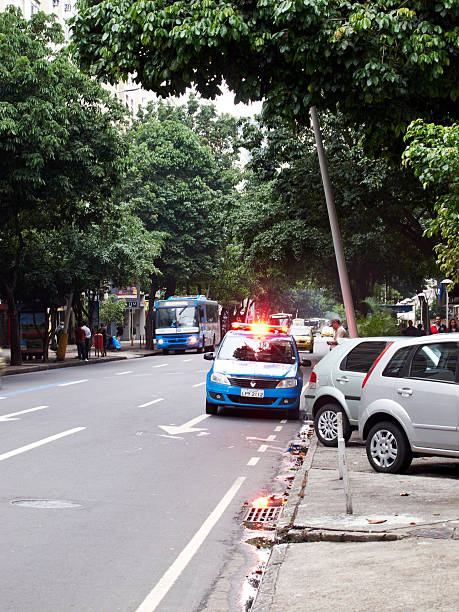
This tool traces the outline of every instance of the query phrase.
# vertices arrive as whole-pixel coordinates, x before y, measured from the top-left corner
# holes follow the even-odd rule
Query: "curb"
[[[273,547],[265,570],[262,577],[262,581],[258,590],[254,601],[249,612],[266,612],[270,610],[274,599],[279,571],[285,559],[289,544],[280,544]]]

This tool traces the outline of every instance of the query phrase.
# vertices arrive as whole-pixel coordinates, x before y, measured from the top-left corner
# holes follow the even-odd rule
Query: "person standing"
[[[108,337],[107,330],[104,324],[103,323],[101,327],[99,333],[101,334],[103,339],[102,342],[103,342],[102,349],[102,356],[106,356],[107,343]]]
[[[78,360],[88,361],[87,357],[86,344],[86,336],[85,331],[80,321],[78,326],[75,330],[75,338],[78,354]]]
[[[338,343],[338,338],[347,338],[347,332],[341,324],[340,319],[331,319],[331,326],[334,330],[334,335],[333,340],[327,341],[327,343],[330,347],[331,351]]]
[[[458,324],[456,319],[452,318],[449,323],[449,325],[448,329],[449,333],[459,333],[459,329]]]
[[[419,323],[417,326],[417,335],[420,336],[424,336],[425,334],[422,323]]]
[[[86,324],[82,326],[82,328],[85,333],[86,356],[85,361],[89,361],[88,360],[90,349],[90,343],[92,335],[90,330],[88,326]]]
[[[413,326],[413,322],[412,320],[408,320],[408,327],[405,328],[402,332],[403,335],[408,336],[418,336],[418,330]]]
[[[432,325],[430,327],[430,334],[446,333],[447,330],[445,325],[443,324],[440,316],[436,316],[434,321]]]

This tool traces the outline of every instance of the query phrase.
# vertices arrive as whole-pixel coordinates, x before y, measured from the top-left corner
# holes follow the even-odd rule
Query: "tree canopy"
[[[398,138],[412,120],[421,117],[431,121],[448,124],[457,113],[456,99],[459,93],[456,69],[459,51],[457,44],[459,7],[456,0],[411,0],[408,5],[398,0],[374,0],[370,2],[354,2],[343,0],[247,0],[243,2],[216,0],[159,0],[80,0],[78,13],[73,22],[73,54],[81,67],[95,75],[116,81],[133,72],[138,82],[164,96],[182,94],[191,83],[205,97],[212,98],[220,93],[219,86],[224,80],[236,94],[236,101],[265,100],[265,110],[271,117],[286,116],[291,119],[307,122],[310,105],[334,111],[338,106],[351,125],[365,124],[367,145],[394,150],[394,137]]]

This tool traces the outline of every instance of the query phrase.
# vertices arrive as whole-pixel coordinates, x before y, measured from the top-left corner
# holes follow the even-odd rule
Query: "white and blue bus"
[[[181,351],[188,349],[196,349],[198,353],[206,350],[213,351],[220,342],[221,338],[221,332],[219,312],[219,307],[217,302],[209,300],[203,295],[196,296],[176,297],[155,301],[155,323],[157,348],[162,349],[164,354],[168,354],[170,350]]]

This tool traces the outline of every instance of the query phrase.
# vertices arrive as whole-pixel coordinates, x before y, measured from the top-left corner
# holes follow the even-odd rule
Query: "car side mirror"
[[[214,360],[214,354],[213,352],[204,353],[203,357],[205,359],[203,360],[207,360],[211,361]]]
[[[301,366],[307,367],[311,367],[312,364],[311,360],[307,359],[301,359]]]

